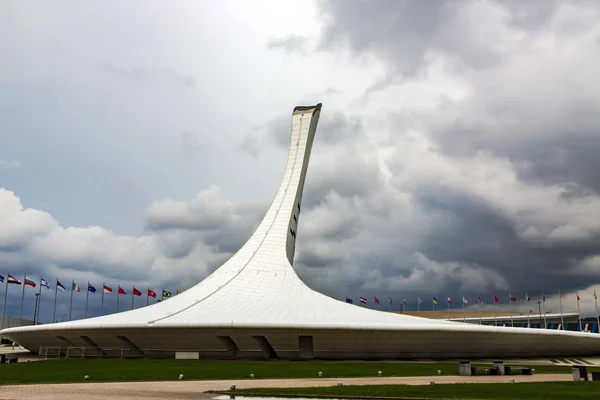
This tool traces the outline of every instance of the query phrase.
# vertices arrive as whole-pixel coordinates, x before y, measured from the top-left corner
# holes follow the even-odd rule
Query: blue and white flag
[[[89,283],[88,284],[88,291],[92,293],[96,293],[96,288]]]
[[[49,284],[45,279],[41,278],[41,283],[39,284],[43,287],[45,287],[49,289]]]
[[[58,290],[64,291],[66,290],[64,286],[57,280],[56,282],[56,286]]]
[[[5,278],[4,276],[0,275],[0,283],[3,282],[4,282]]]
[[[346,303],[353,304],[353,300],[349,298],[346,296]]]

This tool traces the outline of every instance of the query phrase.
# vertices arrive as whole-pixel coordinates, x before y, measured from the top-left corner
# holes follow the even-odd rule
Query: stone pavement
[[[269,379],[205,381],[140,382],[98,383],[93,382],[72,384],[46,384],[24,385],[0,386],[0,399],[44,399],[69,400],[82,399],[89,400],[113,398],[124,399],[160,398],[167,399],[211,399],[217,395],[203,393],[209,390],[228,390],[231,384],[236,384],[237,388],[280,387],[306,387],[333,386],[340,382],[347,385],[395,384],[420,385],[429,385],[431,380],[435,380],[437,384],[450,383],[508,383],[512,377],[518,382],[528,382],[571,381],[573,376],[566,374],[539,374],[530,376],[482,376],[470,377],[446,376],[412,377],[342,378],[284,379]]]

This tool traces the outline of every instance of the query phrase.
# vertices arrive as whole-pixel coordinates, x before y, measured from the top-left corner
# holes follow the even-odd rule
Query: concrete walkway
[[[573,376],[566,374],[539,374],[531,376],[482,376],[470,377],[448,376],[414,377],[347,378],[281,379],[248,380],[206,381],[143,382],[103,383],[51,384],[0,386],[0,399],[45,399],[68,400],[83,399],[88,400],[114,398],[125,399],[159,398],[180,399],[210,399],[216,396],[204,393],[209,390],[228,390],[231,384],[236,384],[237,388],[317,387],[322,386],[333,386],[340,382],[347,385],[405,384],[410,385],[429,385],[431,380],[435,380],[437,384],[450,383],[508,383],[512,377],[518,382],[528,382],[571,381]]]

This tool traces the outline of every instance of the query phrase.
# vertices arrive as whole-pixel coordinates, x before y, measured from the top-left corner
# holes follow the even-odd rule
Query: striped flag
[[[367,302],[367,298],[361,296],[360,299],[359,297],[361,303],[366,304]]]

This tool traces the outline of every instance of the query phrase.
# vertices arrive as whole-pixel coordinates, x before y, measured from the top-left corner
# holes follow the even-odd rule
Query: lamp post
[[[66,314],[61,314],[61,322],[64,322],[64,317],[68,314],[64,313]]]
[[[10,323],[13,311],[11,311],[13,310],[9,311],[8,326],[9,329],[10,327]]]
[[[527,321],[527,327],[530,328],[530,314],[534,311],[532,310],[528,310]]]
[[[542,327],[542,320],[541,305],[541,301],[536,302],[538,303],[539,315],[540,323],[540,327]],[[544,328],[545,330],[545,325]]]

